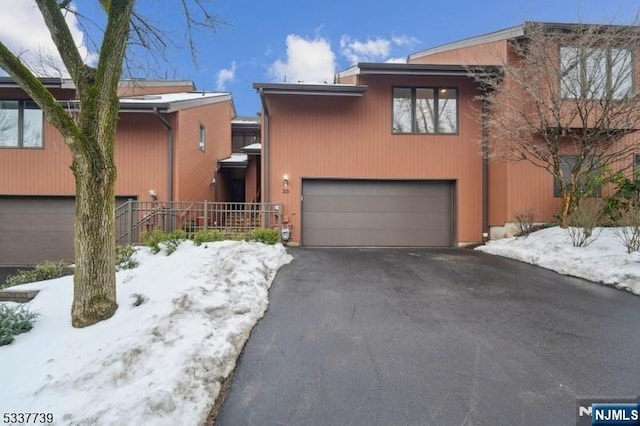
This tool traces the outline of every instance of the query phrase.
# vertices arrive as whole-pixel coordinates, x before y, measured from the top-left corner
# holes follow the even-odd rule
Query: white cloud
[[[385,60],[385,63],[406,63],[406,58],[404,57],[392,57]]]
[[[393,34],[391,39],[392,43],[398,46],[411,46],[419,43],[419,39],[416,38],[416,37],[404,35],[397,35]]]
[[[332,82],[335,73],[336,65],[336,60],[335,55],[331,48],[329,41],[321,37],[317,36],[313,39],[309,39],[295,34],[291,34],[286,37],[287,53],[287,57],[285,61],[279,59],[274,62],[269,69],[269,73],[276,81],[299,82]]]
[[[356,39],[351,39],[348,35],[343,35],[340,41],[341,54],[347,58],[350,63],[354,64],[360,62],[375,62],[383,60],[389,56],[391,49],[391,43],[389,40],[382,38],[370,39],[365,42],[360,41]]]
[[[20,56],[21,60],[37,74],[44,76],[64,76],[68,75],[58,54],[49,32],[39,11],[34,2],[27,0],[0,1],[0,40],[15,54]],[[95,64],[97,60],[97,55],[89,52],[83,42],[85,37],[74,14],[67,13],[66,20],[74,39],[85,62],[89,64]]]
[[[226,91],[226,83],[235,81],[235,74],[237,66],[235,61],[233,61],[230,68],[224,68],[219,71],[217,75],[217,91]]]

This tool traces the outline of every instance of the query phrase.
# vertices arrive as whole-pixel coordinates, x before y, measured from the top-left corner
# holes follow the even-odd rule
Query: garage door
[[[1,197],[0,203],[0,265],[31,265],[46,260],[73,259],[73,253],[74,197]]]
[[[453,245],[454,237],[453,215],[454,183],[450,181],[396,181],[374,180],[318,180],[304,179],[303,183],[302,216],[302,244],[308,246],[436,247],[448,247]]]
[[[74,197],[9,197],[0,197],[0,265],[33,265],[46,260],[72,260],[74,252],[73,245],[73,233],[75,208]],[[117,197],[116,203],[123,203],[127,198]]]

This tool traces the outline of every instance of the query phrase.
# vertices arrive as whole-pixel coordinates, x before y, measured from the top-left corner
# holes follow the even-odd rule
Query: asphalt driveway
[[[269,311],[253,331],[240,360],[227,400],[218,416],[217,425],[557,425],[575,424],[576,397],[637,396],[640,392],[640,297],[507,259],[466,250],[425,250],[291,249],[294,261],[280,270],[271,290]]]

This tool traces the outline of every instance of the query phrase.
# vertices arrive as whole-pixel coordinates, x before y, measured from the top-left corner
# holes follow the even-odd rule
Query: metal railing
[[[227,234],[234,235],[246,234],[257,228],[271,228],[280,229],[282,224],[281,217],[282,206],[278,203],[248,203],[198,202],[152,202],[130,200],[117,207],[115,212],[116,224],[116,244],[141,244],[143,233],[158,230],[169,232],[180,229],[190,233],[194,233],[200,230],[216,229]]]

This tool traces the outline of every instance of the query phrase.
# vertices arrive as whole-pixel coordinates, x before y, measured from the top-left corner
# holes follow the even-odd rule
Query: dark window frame
[[[580,47],[569,44],[562,44],[558,46],[558,58],[560,66],[558,81],[561,98],[565,100],[586,99],[598,100],[610,98],[615,101],[620,101],[631,98],[635,92],[635,50],[625,47],[617,47],[613,46],[603,47],[594,46],[589,48],[595,49],[606,50],[606,56],[605,71],[606,85],[604,94],[601,98],[586,96],[590,91],[586,85],[588,76],[585,72],[587,56],[586,54],[579,54],[578,61],[578,77],[580,80],[580,97],[574,97],[570,94],[564,92],[563,78],[565,77],[566,72],[563,68],[562,61],[562,50],[566,48],[571,49],[586,49],[589,47]],[[612,93],[612,83],[613,67],[612,50],[626,50],[629,54],[629,65],[631,69],[629,74],[631,78],[629,90],[625,96],[619,97],[615,97]]]
[[[455,136],[459,135],[460,129],[459,111],[460,107],[460,92],[458,87],[448,86],[393,86],[391,90],[391,131],[392,135],[426,135],[449,136]],[[435,132],[421,132],[417,130],[416,109],[416,94],[418,90],[432,90],[434,95],[433,99],[434,103],[433,110],[436,115],[434,125]],[[411,132],[396,131],[394,126],[395,108],[395,89],[411,89]],[[440,128],[440,90],[451,90],[455,91],[455,100],[455,132],[441,132],[437,130]]]
[[[4,146],[0,145],[0,149],[14,149],[37,150],[44,149],[45,134],[44,136],[45,126],[44,113],[40,107],[32,100],[28,99],[0,99],[0,102],[18,102],[18,126],[17,145],[11,146]],[[40,130],[41,128],[39,145],[34,146],[24,146],[24,117],[26,109],[36,109],[41,111]],[[26,108],[26,104],[32,104],[37,108]]]
[[[206,149],[206,129],[204,125],[205,124],[199,123],[198,144],[198,148],[200,151],[204,153]]]
[[[242,148],[243,147],[254,143],[258,143],[259,139],[259,131],[254,129],[248,130],[241,130],[235,129],[237,130],[232,130],[232,152],[236,153],[240,153]],[[241,146],[236,146],[234,140],[237,136],[242,138]]]

